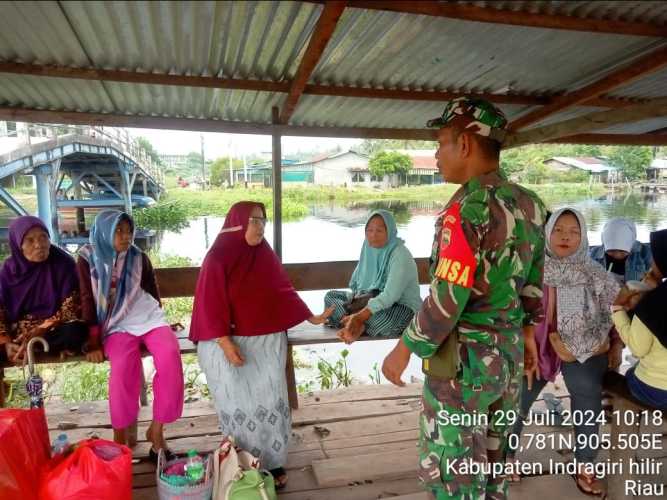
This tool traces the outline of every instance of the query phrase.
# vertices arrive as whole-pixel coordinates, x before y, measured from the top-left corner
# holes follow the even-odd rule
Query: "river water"
[[[414,257],[428,257],[432,243],[435,215],[443,205],[432,201],[403,203],[393,201],[368,204],[358,203],[346,206],[333,204],[310,206],[310,215],[300,220],[283,224],[283,254],[285,263],[316,262],[357,259],[364,236],[364,222],[370,209],[385,208],[393,212],[397,220],[399,237],[403,238]],[[599,244],[602,227],[608,219],[618,216],[629,217],[637,223],[639,241],[648,241],[649,231],[667,227],[667,196],[611,193],[603,197],[561,199],[547,203],[550,210],[568,206],[579,209],[586,216],[590,245]],[[345,348],[349,351],[347,363],[356,381],[370,382],[369,374],[376,362],[379,367],[396,340],[357,343],[349,347],[342,344],[317,345],[297,350],[300,358],[315,366],[320,357],[334,363]],[[202,217],[190,221],[190,226],[178,232],[165,232],[159,236],[154,249],[165,255],[187,256],[198,266],[225,220],[218,217]],[[323,291],[300,293],[313,312],[320,312],[323,308]],[[422,378],[419,361],[413,357],[405,376],[407,382],[413,377]],[[314,368],[297,370],[297,379],[301,382],[312,380],[317,373]],[[267,240],[272,243],[273,226],[269,222],[265,232]],[[422,296],[427,294],[427,286],[421,286]]]

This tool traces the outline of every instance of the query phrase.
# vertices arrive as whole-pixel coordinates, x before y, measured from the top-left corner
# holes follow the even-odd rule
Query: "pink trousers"
[[[134,423],[138,417],[142,367],[140,350],[142,343],[153,356],[156,371],[153,381],[153,420],[162,423],[169,423],[178,419],[182,414],[184,395],[184,385],[181,358],[177,339],[168,325],[153,329],[141,336],[123,332],[113,333],[104,341],[104,352],[110,363],[109,400],[111,422],[113,429],[123,429]]]

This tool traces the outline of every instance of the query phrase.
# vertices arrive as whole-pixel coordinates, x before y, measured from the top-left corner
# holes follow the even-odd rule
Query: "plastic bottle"
[[[192,449],[187,452],[187,460],[185,466],[185,472],[193,485],[200,482],[204,475],[204,466],[202,458],[198,455],[196,450]]]
[[[67,435],[63,433],[58,436],[54,442],[52,446],[52,457],[57,455],[65,452],[69,447],[69,443]]]

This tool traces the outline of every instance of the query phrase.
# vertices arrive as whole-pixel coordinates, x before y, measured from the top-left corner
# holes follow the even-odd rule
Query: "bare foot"
[[[118,444],[125,445],[127,444],[127,429],[123,428],[124,429],[114,429],[113,432],[113,438],[114,442]]]
[[[164,437],[163,432],[163,428],[162,424],[157,423],[153,420],[146,431],[146,440],[152,443],[153,448],[156,452],[160,449],[167,450],[167,446]]]
[[[127,428],[127,446],[131,448],[132,448],[136,447],[137,443],[137,422],[134,423]]]

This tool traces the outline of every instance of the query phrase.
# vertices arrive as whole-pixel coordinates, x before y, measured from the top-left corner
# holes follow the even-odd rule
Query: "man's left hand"
[[[393,384],[402,387],[406,385],[401,378],[403,373],[407,367],[410,359],[411,353],[407,346],[404,343],[402,339],[399,339],[398,343],[383,361],[382,370],[383,375]]]

